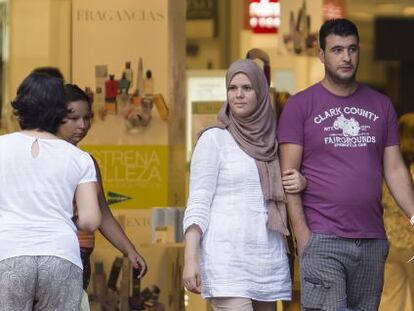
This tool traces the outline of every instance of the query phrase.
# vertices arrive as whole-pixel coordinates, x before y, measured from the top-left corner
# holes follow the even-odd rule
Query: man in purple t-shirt
[[[388,245],[384,229],[381,201],[382,181],[384,177],[397,202],[414,224],[414,194],[411,179],[400,153],[396,113],[389,99],[366,86],[357,82],[355,78],[359,60],[359,38],[356,26],[350,20],[338,19],[325,22],[319,32],[320,51],[319,56],[325,68],[325,75],[322,81],[290,98],[281,116],[278,133],[283,171],[289,168],[301,169],[309,184],[302,195],[287,194],[289,213],[296,237],[301,271],[301,301],[303,310],[339,310],[344,307],[350,310],[377,310],[382,292],[384,263],[388,252]]]

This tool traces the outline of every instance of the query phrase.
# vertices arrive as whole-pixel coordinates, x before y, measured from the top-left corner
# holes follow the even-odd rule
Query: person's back
[[[0,149],[2,153],[0,160],[1,175],[0,180],[0,189],[8,195],[0,196],[0,225],[2,229],[0,233],[0,260],[13,256],[26,255],[54,255],[65,258],[81,267],[76,236],[76,227],[72,219],[73,211],[72,203],[78,182],[91,182],[96,180],[95,171],[87,168],[93,166],[93,161],[89,155],[63,140],[52,138],[42,139],[19,132],[0,136]],[[34,144],[38,144],[38,156],[33,155],[31,151]],[[8,245],[7,241],[13,241],[13,248]]]
[[[0,136],[0,187],[2,191],[0,198],[0,310],[19,310],[66,311],[79,310],[82,292],[82,268],[75,231],[76,227],[86,230],[96,230],[100,224],[101,216],[97,199],[95,167],[90,156],[64,141],[59,139],[55,134],[68,113],[65,101],[63,82],[60,78],[53,77],[40,73],[31,73],[23,81],[18,88],[16,96],[11,104],[18,119],[22,131]],[[77,202],[78,210],[77,219],[73,219],[72,200]]]

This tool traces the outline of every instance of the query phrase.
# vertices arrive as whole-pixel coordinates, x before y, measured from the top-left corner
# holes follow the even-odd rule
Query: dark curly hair
[[[66,101],[67,103],[75,101],[84,101],[88,103],[90,109],[92,103],[91,99],[87,94],[87,93],[80,88],[75,84],[65,84],[64,89],[65,87]]]
[[[10,103],[14,109],[14,114],[17,116],[21,129],[38,129],[52,133],[56,133],[63,119],[67,114],[64,84],[62,79],[42,73],[32,72],[22,82],[18,88],[16,98]]]
[[[64,80],[64,77],[62,73],[59,68],[55,67],[47,66],[43,67],[38,67],[33,70],[33,72],[39,73],[43,73],[47,75],[59,78],[63,80]]]
[[[340,18],[336,19],[327,20],[321,27],[319,31],[319,44],[321,49],[325,51],[326,43],[326,37],[331,34],[332,34],[344,37],[354,35],[357,37],[358,44],[359,42],[359,37],[358,30],[355,24],[351,21],[347,19]]]

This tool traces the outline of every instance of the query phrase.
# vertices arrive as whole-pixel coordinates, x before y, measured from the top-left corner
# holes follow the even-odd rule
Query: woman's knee
[[[253,310],[256,311],[274,311],[276,306],[276,302],[258,301],[254,301],[253,299]]]
[[[252,300],[248,298],[232,297],[216,297],[218,298],[213,298],[209,299],[212,307],[214,311],[253,311],[253,309]]]

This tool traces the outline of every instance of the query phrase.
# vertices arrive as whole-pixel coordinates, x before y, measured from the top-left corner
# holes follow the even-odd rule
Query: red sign
[[[250,26],[254,33],[277,33],[280,25],[280,5],[279,0],[250,0],[249,9],[249,22]]]

